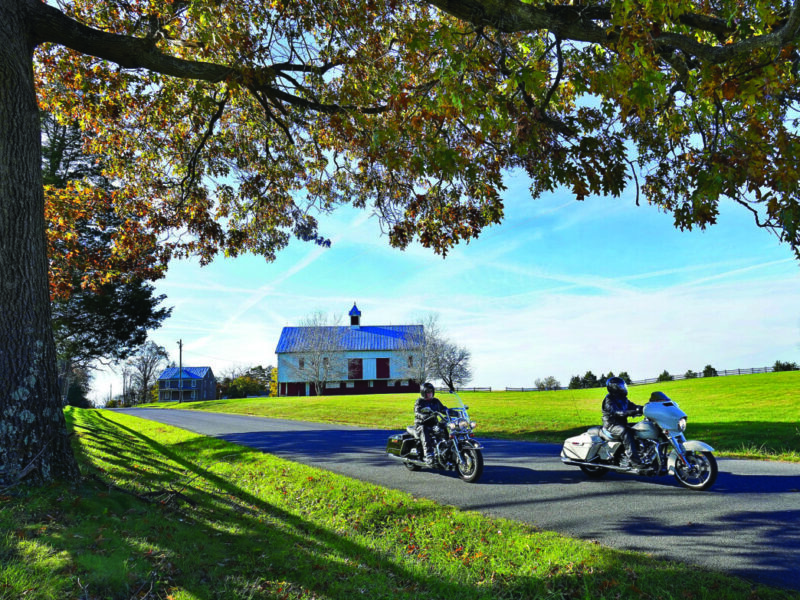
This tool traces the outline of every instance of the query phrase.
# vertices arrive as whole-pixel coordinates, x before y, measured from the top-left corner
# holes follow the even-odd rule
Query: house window
[[[348,359],[348,379],[363,379],[363,359],[357,358],[355,359]]]
[[[298,360],[298,369],[303,370],[305,367],[305,361],[303,357],[300,357]]]
[[[414,364],[414,360],[413,355],[409,355],[411,356],[408,356],[408,366],[409,368],[413,368]]]
[[[376,358],[376,377],[379,379],[388,379],[390,375],[390,371],[389,358]]]
[[[195,388],[197,387],[197,380],[192,380],[192,387]]]
[[[329,357],[323,357],[323,367],[325,371],[328,371],[330,366],[330,362]]]

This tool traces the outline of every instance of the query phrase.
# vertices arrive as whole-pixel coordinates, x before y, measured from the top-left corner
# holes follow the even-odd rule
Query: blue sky
[[[532,201],[525,176],[509,177],[504,223],[484,231],[480,238],[456,248],[444,259],[416,245],[404,251],[391,249],[374,216],[346,207],[321,220],[322,230],[334,243],[327,249],[294,240],[272,264],[253,256],[219,260],[202,269],[193,261],[174,262],[156,289],[173,309],[172,317],[150,336],[178,360],[177,340],[183,339],[183,362],[189,366],[211,366],[217,375],[232,366],[277,364],[274,352],[282,327],[296,324],[316,310],[344,318],[355,300],[362,313],[362,324],[413,324],[434,313],[447,337],[472,351],[473,385],[495,388],[533,386],[535,379],[553,375],[565,386],[572,375],[626,370],[634,380],[655,377],[665,369],[676,375],[708,365],[723,369],[771,366],[777,360],[800,362],[800,265],[774,235],[755,226],[751,214],[733,202],[723,205],[718,224],[705,231],[680,232],[673,227],[672,217],[646,205],[636,207],[632,194],[622,199],[594,198],[578,203],[562,192]],[[93,396],[99,399],[121,392],[121,379],[112,373],[98,373]]]

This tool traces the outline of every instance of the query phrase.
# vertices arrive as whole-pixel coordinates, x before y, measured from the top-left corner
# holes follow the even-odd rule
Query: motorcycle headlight
[[[468,421],[464,419],[460,419],[458,422],[458,428],[463,430],[468,429],[469,429],[469,423]]]
[[[456,423],[452,422],[448,422],[447,426],[450,431],[454,431],[456,428]]]
[[[470,422],[470,427],[471,429],[475,429],[476,427],[476,422]]]
[[[684,417],[685,418],[681,418],[678,422],[678,426],[679,430],[683,432],[686,428],[687,423],[687,419]]]

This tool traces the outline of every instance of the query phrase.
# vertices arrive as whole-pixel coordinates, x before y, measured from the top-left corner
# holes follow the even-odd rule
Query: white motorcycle
[[[674,401],[661,392],[654,392],[643,408],[644,420],[631,426],[640,459],[645,468],[635,468],[630,465],[621,440],[612,436],[601,426],[590,427],[585,433],[565,440],[560,457],[564,464],[578,466],[589,478],[600,478],[612,470],[646,476],[673,475],[682,486],[694,490],[706,490],[712,486],[718,476],[718,466],[713,454],[714,449],[704,442],[685,439],[684,432],[687,422],[687,416]]]

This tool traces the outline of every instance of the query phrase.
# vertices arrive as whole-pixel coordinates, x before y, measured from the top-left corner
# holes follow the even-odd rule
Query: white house
[[[418,392],[420,383],[415,380],[415,367],[420,355],[418,349],[423,332],[423,325],[361,326],[361,313],[355,303],[349,313],[350,326],[304,327],[284,327],[276,349],[278,369],[278,395],[283,396],[295,396],[316,395],[316,387],[320,386],[324,395],[402,392]]]

